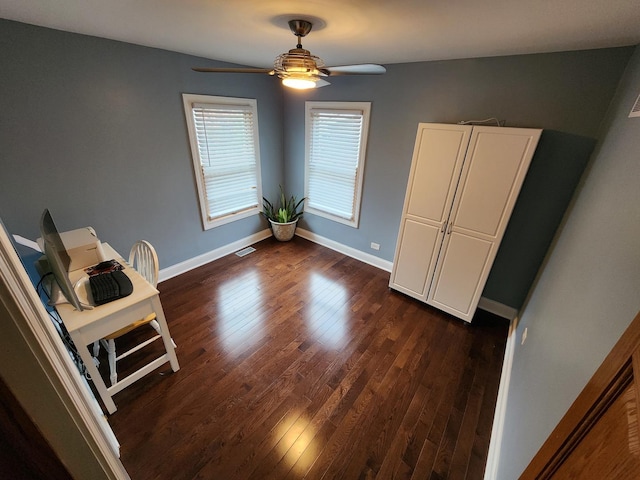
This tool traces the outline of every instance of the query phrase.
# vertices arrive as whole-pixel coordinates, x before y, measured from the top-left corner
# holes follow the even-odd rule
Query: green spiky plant
[[[292,222],[302,217],[303,213],[303,210],[298,211],[299,207],[304,203],[306,197],[304,197],[297,202],[296,199],[293,195],[287,200],[281,185],[280,186],[280,193],[279,202],[274,205],[263,196],[263,215],[268,219],[278,223],[287,223]]]

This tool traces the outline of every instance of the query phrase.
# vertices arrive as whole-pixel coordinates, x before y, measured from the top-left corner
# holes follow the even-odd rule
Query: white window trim
[[[182,94],[186,121],[188,129],[192,158],[198,193],[201,217],[204,230],[206,230],[258,214],[262,209],[261,164],[260,159],[257,100],[253,99],[213,96],[209,95],[187,94]],[[206,188],[203,176],[196,135],[192,109],[195,104],[227,105],[248,108],[252,111],[254,119],[254,144],[256,164],[257,187],[256,194],[256,206],[254,207],[212,219],[209,218],[207,206]]]
[[[305,213],[310,213],[356,228],[359,226],[359,220],[365,163],[371,104],[370,102],[341,102],[309,101],[305,103],[305,195],[308,199],[309,171],[311,132],[311,111],[315,109],[326,110],[362,111],[363,119],[358,165],[356,173],[353,212],[352,218],[347,219],[319,209],[311,207],[305,201]]]

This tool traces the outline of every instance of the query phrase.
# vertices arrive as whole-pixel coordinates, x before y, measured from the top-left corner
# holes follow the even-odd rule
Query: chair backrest
[[[144,240],[140,240],[134,244],[131,250],[129,258],[129,265],[139,272],[152,286],[157,287],[159,267],[157,255],[153,246],[148,242]]]

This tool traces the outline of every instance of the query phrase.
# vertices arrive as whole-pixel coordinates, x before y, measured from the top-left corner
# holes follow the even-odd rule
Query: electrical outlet
[[[371,249],[375,250],[379,250],[380,248],[380,244],[373,242],[371,242],[370,247],[371,245]]]
[[[525,327],[524,332],[523,330],[521,341],[521,345],[524,345],[526,341],[528,333],[528,329],[529,328]]]

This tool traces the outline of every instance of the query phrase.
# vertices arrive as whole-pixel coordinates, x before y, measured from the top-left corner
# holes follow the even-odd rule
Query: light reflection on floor
[[[304,415],[299,415],[296,421],[292,424],[281,424],[276,433],[276,438],[280,438],[277,445],[278,450],[283,457],[281,462],[289,468],[293,468],[295,464],[297,470],[306,471],[310,468],[312,464],[317,458],[317,446],[314,441],[315,433],[313,426]]]
[[[264,333],[264,322],[263,313],[264,309],[262,291],[260,287],[261,281],[260,275],[257,271],[252,270],[233,278],[219,287],[218,294],[217,324],[218,334],[222,340],[226,351],[230,353],[237,349],[249,347],[260,339]]]
[[[305,313],[305,322],[310,340],[318,341],[330,348],[340,349],[344,346],[346,339],[348,317],[347,312],[347,290],[337,282],[315,272],[310,275],[310,307]]]

